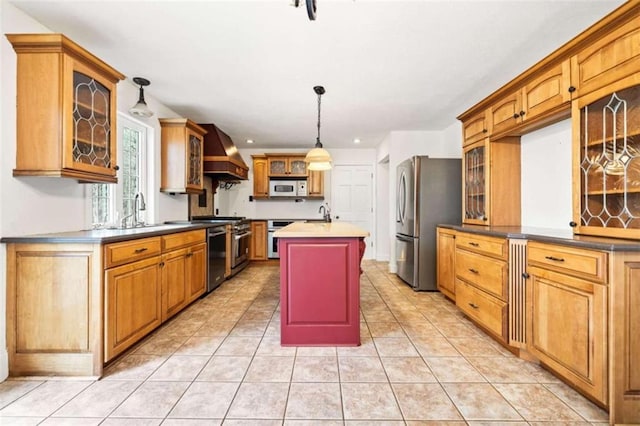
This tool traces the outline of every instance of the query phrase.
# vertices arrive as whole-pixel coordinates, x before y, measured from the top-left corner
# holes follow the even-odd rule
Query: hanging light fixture
[[[154,113],[148,107],[145,101],[144,96],[144,87],[150,85],[150,81],[144,78],[138,77],[134,77],[133,81],[140,86],[139,91],[139,98],[137,102],[129,111],[130,114],[137,117],[142,117],[147,118],[153,116]]]
[[[318,96],[318,112],[317,133],[316,146],[307,153],[305,160],[308,164],[308,170],[328,170],[332,168],[331,157],[327,150],[324,149],[322,144],[320,141],[320,127],[321,123],[320,119],[321,107],[321,96],[326,92],[323,86],[315,86],[313,89]]]

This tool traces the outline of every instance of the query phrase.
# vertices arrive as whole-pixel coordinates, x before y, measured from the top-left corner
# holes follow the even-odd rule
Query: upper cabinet
[[[488,136],[489,128],[486,116],[485,111],[482,111],[476,115],[464,120],[463,125],[463,146],[466,146],[478,141],[482,140]]]
[[[253,161],[253,196],[256,198],[268,198],[269,194],[268,162],[266,156],[262,155],[252,155]]]
[[[583,97],[573,104],[574,164],[574,193],[579,195],[574,198],[574,223],[576,227],[576,233],[633,238],[640,238],[640,85],[625,88],[615,89],[619,84],[611,87],[611,91],[602,97],[598,91]]]
[[[174,118],[170,119],[160,119],[161,131],[161,157],[162,161],[161,184],[160,191],[172,193],[200,193],[203,188],[203,139],[207,131],[189,119],[183,118]]]
[[[305,155],[299,155],[301,156],[271,157],[268,158],[268,168],[270,177],[308,177],[307,164],[305,161]]]
[[[123,75],[61,34],[7,34],[8,38],[17,54],[17,134],[16,165],[13,176],[53,176],[74,178],[84,182],[117,182],[116,145],[116,85]]]

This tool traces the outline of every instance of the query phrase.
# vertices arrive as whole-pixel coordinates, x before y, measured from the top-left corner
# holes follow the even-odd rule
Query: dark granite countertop
[[[144,227],[123,229],[105,229],[85,230],[55,233],[39,234],[11,237],[3,237],[0,241],[2,243],[96,243],[102,244],[135,239],[159,236],[179,232],[199,229],[203,229],[220,224],[202,223],[182,223],[178,224],[170,224],[148,225]]]
[[[640,241],[615,238],[600,237],[581,235],[574,235],[571,229],[556,229],[529,227],[507,226],[454,225],[448,224],[438,224],[439,227],[451,229],[482,235],[516,239],[525,239],[533,241],[545,242],[590,249],[610,251],[640,251]]]

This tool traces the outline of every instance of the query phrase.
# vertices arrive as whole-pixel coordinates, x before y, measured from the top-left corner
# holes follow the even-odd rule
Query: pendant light
[[[313,89],[318,96],[318,112],[317,133],[316,146],[307,153],[305,160],[308,164],[308,170],[330,170],[332,167],[331,161],[332,161],[331,157],[327,150],[324,149],[322,144],[320,141],[320,127],[321,123],[320,119],[321,109],[321,96],[326,92],[323,86],[315,86]]]
[[[129,111],[130,114],[137,117],[142,117],[147,118],[153,116],[154,113],[148,107],[145,101],[144,96],[144,87],[150,85],[150,81],[144,78],[138,77],[134,77],[133,81],[140,86],[139,91],[139,97],[138,101]]]

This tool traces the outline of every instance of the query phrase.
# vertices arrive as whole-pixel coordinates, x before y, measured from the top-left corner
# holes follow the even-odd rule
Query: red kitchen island
[[[281,343],[284,346],[360,346],[360,323],[359,312],[360,290],[359,280],[361,271],[360,264],[365,248],[364,239],[370,233],[354,225],[343,222],[326,223],[322,222],[295,222],[277,231],[274,235],[278,238],[280,258]]]

